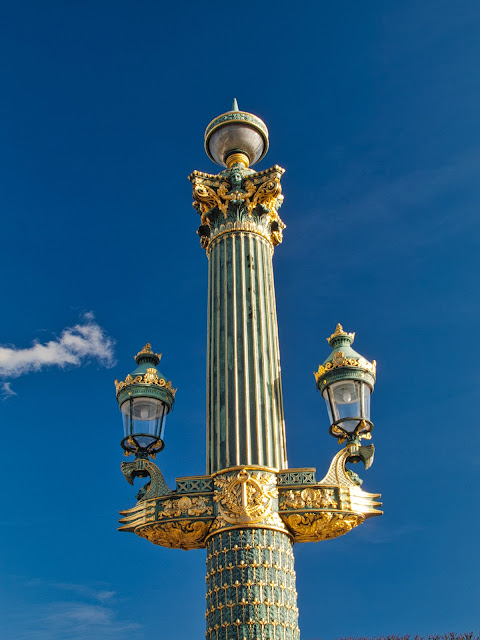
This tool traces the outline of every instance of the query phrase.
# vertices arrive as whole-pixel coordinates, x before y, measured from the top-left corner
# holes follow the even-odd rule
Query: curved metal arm
[[[354,481],[347,472],[348,471],[345,466],[348,461],[355,462],[362,460],[366,470],[372,465],[374,457],[374,444],[364,446],[357,444],[350,444],[336,454],[332,461],[329,469],[326,475],[319,484],[327,485],[354,486],[358,487],[358,481]]]
[[[148,460],[139,458],[134,461],[121,463],[121,470],[129,484],[133,485],[136,477],[144,478],[149,477],[150,479],[138,493],[136,497],[138,501],[145,501],[157,497],[171,494],[172,492],[168,487],[159,468],[155,464]]]

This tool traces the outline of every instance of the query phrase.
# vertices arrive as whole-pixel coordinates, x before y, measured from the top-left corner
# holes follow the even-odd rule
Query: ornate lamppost
[[[129,483],[136,477],[150,477],[133,508],[121,512],[120,530],[133,532],[163,547],[207,550],[207,640],[299,640],[299,633],[293,550],[294,543],[325,540],[341,536],[370,517],[381,514],[379,495],[362,491],[359,477],[345,466],[362,460],[368,469],[373,460],[373,445],[361,446],[361,438],[371,438],[370,397],[375,381],[375,362],[370,363],[352,349],[354,334],[345,333],[340,324],[328,340],[333,351],[315,374],[317,386],[326,401],[331,423],[330,433],[346,446],[336,454],[324,479],[317,481],[315,468],[288,469],[287,460],[272,260],[274,247],[281,243],[284,224],[277,213],[283,201],[280,182],[284,170],[277,166],[257,173],[251,169],[268,151],[268,130],[260,118],[239,110],[235,100],[232,110],[214,119],[205,130],[206,155],[225,168],[218,174],[192,172],[194,206],[201,218],[198,234],[209,261],[207,385],[207,475],[177,478],[175,490],[169,490],[158,467],[148,459],[163,448],[162,421],[173,405],[175,390],[157,368],[160,358],[148,345],[136,356],[137,368],[122,382],[116,381],[117,397],[124,420],[125,436],[122,443],[126,455],[135,454],[135,461],[122,463],[122,470]]]

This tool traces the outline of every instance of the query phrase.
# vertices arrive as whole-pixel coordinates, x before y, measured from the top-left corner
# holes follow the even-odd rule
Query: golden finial
[[[337,323],[336,329],[334,333],[328,338],[327,339],[330,345],[332,340],[333,339],[339,336],[346,336],[350,338],[351,338],[352,343],[353,342],[355,335],[355,333],[349,333],[345,332],[341,324]]]
[[[139,356],[150,355],[155,356],[159,359],[157,360],[160,361],[162,354],[154,353],[153,352],[151,347],[151,343],[147,342],[143,349],[137,353],[134,357],[135,361]]]

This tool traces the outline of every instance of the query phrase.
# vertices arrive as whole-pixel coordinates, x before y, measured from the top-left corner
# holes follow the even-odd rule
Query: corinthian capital
[[[208,251],[213,240],[220,234],[239,231],[256,233],[267,239],[273,248],[282,242],[282,233],[285,225],[279,216],[278,211],[283,201],[280,179],[285,170],[276,165],[259,173],[247,168],[241,163],[236,163],[230,168],[216,175],[195,171],[188,177],[193,185],[193,206],[202,218],[197,232],[200,236],[201,244]]]

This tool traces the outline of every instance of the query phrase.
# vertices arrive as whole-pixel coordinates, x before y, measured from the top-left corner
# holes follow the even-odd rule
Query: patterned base
[[[290,536],[275,530],[248,528],[222,532],[211,537],[207,543],[207,627],[206,640],[299,640],[297,597],[295,582],[293,547]]]

